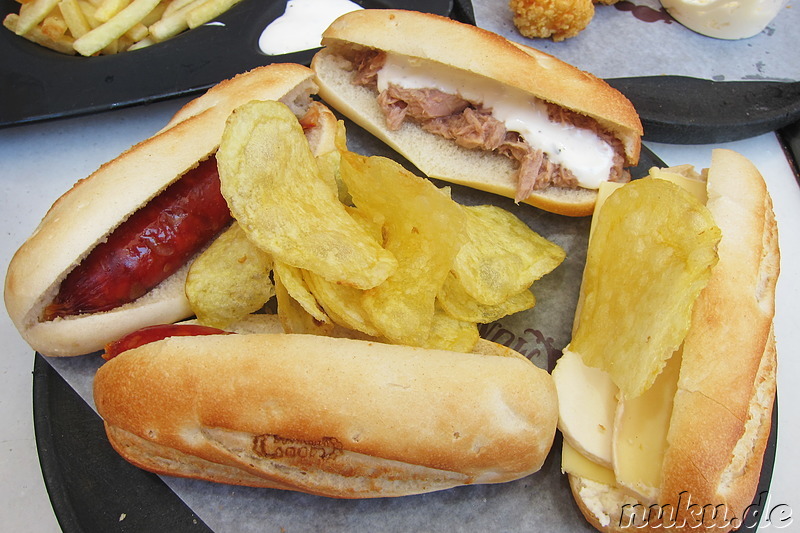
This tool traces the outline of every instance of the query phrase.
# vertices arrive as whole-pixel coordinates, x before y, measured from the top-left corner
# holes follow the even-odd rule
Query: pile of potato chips
[[[66,54],[89,56],[110,54],[142,48],[168,39],[186,30],[205,24],[226,11],[242,0],[18,0],[21,4],[19,14],[13,13],[7,15],[3,22],[4,26],[17,34],[45,47]]]
[[[187,278],[186,293],[200,322],[221,328],[261,308],[275,293],[278,313],[285,332],[342,336],[423,347],[470,351],[478,340],[478,325],[534,306],[535,300],[530,288],[534,281],[553,270],[565,259],[564,250],[540,236],[512,214],[494,206],[465,207],[450,199],[449,189],[440,189],[387,158],[362,156],[347,150],[343,123],[339,123],[336,150],[314,157],[296,116],[283,104],[276,102],[252,102],[237,109],[229,119],[217,156],[222,191],[237,222],[193,263]]]

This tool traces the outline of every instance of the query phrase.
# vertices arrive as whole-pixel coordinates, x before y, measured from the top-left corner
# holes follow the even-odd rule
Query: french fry
[[[99,26],[75,41],[74,46],[76,51],[82,55],[87,56],[93,55],[106,47],[136,24],[154,8],[161,0],[134,0],[128,6],[118,13],[107,22]]]
[[[229,9],[242,0],[14,0],[20,5],[19,14],[10,14],[2,21],[5,27],[28,40],[56,51],[73,55],[77,53],[86,56],[111,54],[144,48],[206,23]]]
[[[67,25],[57,8],[42,21],[40,28],[43,34],[52,39],[56,40],[65,35],[68,29]]]
[[[80,8],[83,13],[85,18],[91,29],[93,29],[101,25],[101,23],[95,16],[96,9],[94,5],[89,1],[85,0],[77,0]]]
[[[162,3],[166,4],[164,14],[164,16],[168,16],[174,13],[178,10],[182,8],[195,1],[196,0],[166,0]]]
[[[58,5],[60,10],[69,29],[70,34],[75,38],[79,38],[89,32],[91,28],[83,11],[76,0],[61,0]]]
[[[129,45],[139,41],[145,38],[149,33],[147,26],[140,22],[135,25],[128,30],[120,39],[125,38],[129,40]],[[128,45],[124,48],[127,49]]]
[[[45,18],[53,9],[57,4],[59,0],[35,0],[23,5],[20,10],[19,19],[17,20],[15,32],[18,35],[24,35],[29,32]]]
[[[152,11],[141,20],[141,23],[149,28],[153,24],[159,20],[165,15],[166,9],[169,4],[166,0],[162,0]]]
[[[64,54],[75,55],[76,51],[73,48],[73,42],[70,36],[63,36],[56,40],[44,35],[38,26],[35,26],[23,35],[24,38],[39,45]],[[16,33],[17,23],[18,25],[19,15],[14,13],[9,13],[3,21],[3,25],[8,29]]]
[[[196,7],[189,12],[186,17],[188,27],[192,29],[212,20],[216,17],[225,12],[242,0],[205,0],[202,4]]]
[[[102,22],[107,22],[115,15],[130,4],[130,0],[103,0],[101,4],[96,8],[95,17]]]
[[[156,41],[161,42],[182,32],[188,29],[188,24],[185,18],[191,10],[202,4],[206,0],[193,0],[193,1],[168,15],[165,16],[149,28],[151,34]]]
[[[145,48],[155,43],[155,41],[149,36],[139,41],[134,43],[129,47],[128,47],[127,51],[132,51],[140,49]]]

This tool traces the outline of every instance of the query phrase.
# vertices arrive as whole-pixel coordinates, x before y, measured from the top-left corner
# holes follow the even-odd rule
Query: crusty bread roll
[[[184,294],[185,267],[139,299],[111,311],[73,316],[46,321],[40,320],[44,307],[52,301],[63,279],[91,250],[128,217],[169,185],[216,151],[228,116],[234,108],[255,99],[283,101],[300,115],[311,105],[310,95],[316,90],[310,69],[299,65],[282,64],[258,68],[222,82],[182,108],[161,132],[134,146],[81,181],[56,201],[32,235],[15,254],[9,266],[5,282],[5,303],[10,317],[26,341],[36,350],[51,356],[79,355],[101,349],[105,343],[146,325],[180,320],[193,314]],[[329,115],[325,123],[329,131],[324,142],[331,142],[335,128],[335,117],[326,109]]]
[[[516,164],[507,157],[491,152],[463,148],[406,120],[397,131],[388,128],[374,89],[354,84],[354,70],[350,60],[356,51],[375,50],[428,62],[474,76],[475,81],[495,80],[499,90],[515,88],[530,96],[592,119],[621,142],[627,165],[636,165],[640,152],[642,127],[635,109],[623,95],[601,80],[542,52],[509,41],[493,33],[440,16],[400,10],[359,10],[338,18],[323,34],[323,48],[311,61],[320,89],[319,95],[329,104],[387,143],[429,176],[514,198],[517,186]],[[522,201],[550,211],[573,216],[590,215],[596,198],[596,190],[550,187],[536,191]]]
[[[94,382],[94,399],[113,447],[132,464],[157,473],[253,486],[287,489],[338,498],[373,498],[429,492],[466,484],[497,483],[521,478],[540,469],[552,443],[557,419],[556,395],[551,376],[521,356],[502,357],[511,351],[488,347],[484,350],[493,355],[467,354],[310,335],[280,334],[239,334],[197,337],[173,337],[126,351],[100,367]]]
[[[722,239],[718,248],[719,260],[706,287],[695,302],[690,328],[683,344],[680,374],[669,425],[657,505],[648,515],[651,503],[639,501],[621,488],[570,475],[572,492],[586,519],[600,531],[629,531],[634,523],[643,530],[696,531],[729,531],[741,526],[744,512],[754,499],[770,429],[776,388],[776,352],[772,326],[779,264],[777,229],[770,197],[763,179],[755,166],[740,154],[729,150],[716,149],[708,173],[708,207],[722,232]]]

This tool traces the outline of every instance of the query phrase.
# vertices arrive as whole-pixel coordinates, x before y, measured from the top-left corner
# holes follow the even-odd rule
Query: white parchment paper
[[[460,487],[435,493],[397,498],[361,500],[338,500],[284,491],[233,486],[188,479],[162,477],[166,484],[216,533],[287,532],[323,531],[328,533],[437,531],[458,532],[588,532],[593,531],[575,506],[565,475],[560,472],[560,436],[544,466],[539,472],[520,480],[504,484]],[[550,214],[526,205],[516,205],[510,200],[460,186],[451,186],[454,199],[463,204],[496,204],[514,213],[536,231],[565,249],[568,257],[557,269],[534,284],[533,290],[538,302],[533,309],[482,327],[482,337],[516,348],[540,367],[550,370],[569,339],[584,264],[590,218],[576,219]],[[70,358],[47,358],[50,363],[93,409],[92,380],[103,360],[97,354]],[[348,148],[367,155],[385,155],[408,164],[379,141],[348,121]]]
[[[574,37],[557,43],[547,39],[528,39],[519,34],[513,23],[513,16],[507,0],[472,0],[477,25],[513,40],[541,50],[603,78],[611,78],[665,75],[680,75],[719,81],[746,80],[775,81],[800,81],[800,46],[797,39],[797,32],[800,27],[800,0],[790,0],[775,19],[759,34],[751,38],[735,41],[714,39],[695,33],[673,20],[645,22],[636,17],[630,8],[635,5],[642,9],[661,10],[660,0],[622,0],[615,6],[596,5],[594,17],[586,29]]]

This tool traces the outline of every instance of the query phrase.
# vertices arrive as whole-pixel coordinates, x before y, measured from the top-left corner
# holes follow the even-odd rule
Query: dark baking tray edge
[[[211,529],[156,475],[133,466],[115,452],[107,439],[101,418],[93,410],[41,355],[37,353],[34,362],[33,391],[34,427],[39,458],[44,480],[56,518],[63,531],[70,533],[169,531],[173,533],[211,533]]]

